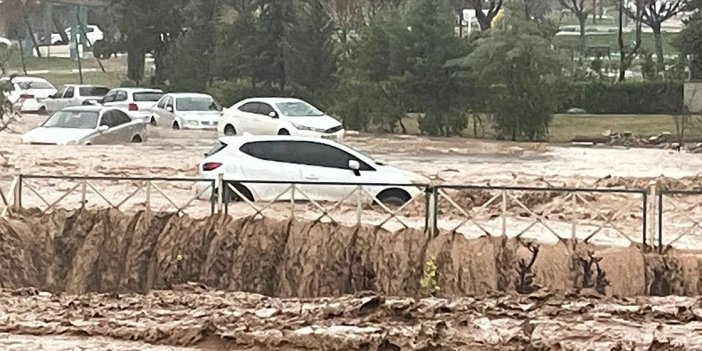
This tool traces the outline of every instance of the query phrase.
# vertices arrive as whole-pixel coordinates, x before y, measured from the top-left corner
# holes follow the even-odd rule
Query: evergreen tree
[[[294,11],[293,0],[261,0],[260,7],[260,16],[258,22],[260,37],[260,44],[255,50],[255,55],[254,64],[252,67],[252,75],[254,78],[254,82],[262,82],[265,88],[269,88],[276,84],[280,91],[284,91],[287,84],[287,77],[285,69],[285,43],[291,23],[294,17]]]
[[[288,82],[295,90],[317,98],[322,93],[328,92],[334,85],[338,52],[333,41],[334,31],[333,23],[325,8],[322,0],[305,0],[299,2],[296,21],[290,28],[285,47],[285,70]]]

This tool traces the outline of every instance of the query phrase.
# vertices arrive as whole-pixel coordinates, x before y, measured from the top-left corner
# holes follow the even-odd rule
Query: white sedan
[[[222,137],[199,164],[200,176],[207,179],[217,179],[219,174],[223,174],[224,180],[237,181],[233,186],[250,201],[290,200],[290,193],[280,196],[291,184],[277,184],[247,183],[246,181],[308,182],[312,184],[301,184],[299,188],[314,201],[339,201],[343,200],[356,201],[356,196],[347,196],[357,188],[354,184],[371,184],[365,189],[381,202],[387,205],[399,206],[407,202],[424,190],[420,187],[429,183],[428,179],[419,175],[383,164],[351,148],[329,140],[311,137],[277,136],[246,136],[237,137]],[[196,188],[201,197],[207,197],[212,194],[206,190],[210,183],[200,183]],[[239,198],[234,191],[228,191],[226,201],[235,200]],[[364,196],[360,199],[366,203],[375,201],[369,196]],[[306,200],[299,192],[295,197],[296,200]],[[342,183],[351,185],[329,185],[329,183]]]
[[[257,135],[288,135],[321,137],[326,139],[339,140],[344,137],[344,128],[339,121],[327,115],[303,100],[291,98],[251,98],[239,102],[230,108],[225,110],[219,124],[218,130],[220,134],[227,136],[248,134]]]
[[[222,113],[222,109],[215,99],[209,95],[193,93],[171,93],[163,96],[159,101],[153,111],[153,115],[149,122],[153,125],[159,125],[171,127],[174,129],[216,129]]]
[[[116,108],[128,110],[131,117],[148,122],[152,115],[153,109],[164,94],[162,90],[146,88],[116,88],[107,93],[99,102],[106,107]]]

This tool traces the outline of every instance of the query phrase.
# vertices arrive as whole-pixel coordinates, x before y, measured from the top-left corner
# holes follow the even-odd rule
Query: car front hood
[[[220,118],[220,112],[216,111],[188,111],[186,112],[177,112],[179,117],[185,120],[194,120],[202,122],[207,122],[218,121]]]
[[[338,120],[326,115],[324,116],[296,117],[286,117],[285,120],[291,123],[307,127],[326,130],[332,128],[339,126],[341,124]]]
[[[22,136],[22,142],[27,143],[50,144],[55,144],[62,145],[74,141],[78,141],[87,137],[96,132],[95,130],[91,129],[58,128],[49,128],[39,127],[27,133]]]

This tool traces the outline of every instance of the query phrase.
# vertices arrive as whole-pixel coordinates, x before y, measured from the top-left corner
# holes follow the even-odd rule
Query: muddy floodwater
[[[61,198],[77,185],[62,180],[30,179],[22,203],[29,210],[0,221],[0,332],[0,350],[149,350],[580,350],[702,350],[702,300],[702,258],[690,250],[702,251],[702,236],[694,223],[702,222],[702,196],[690,196],[666,203],[664,244],[672,250],[661,255],[641,250],[646,234],[641,202],[635,195],[588,194],[578,198],[552,193],[516,193],[509,204],[492,203],[495,194],[484,190],[446,192],[478,222],[469,224],[463,211],[442,198],[438,212],[440,236],[430,239],[422,232],[425,220],[421,201],[406,208],[381,228],[388,214],[364,207],[362,214],[367,227],[356,227],[354,207],[328,213],[337,221],[316,221],[321,213],[311,205],[298,205],[295,220],[286,219],[288,205],[273,205],[264,212],[266,219],[248,220],[252,209],[238,203],[229,210],[233,218],[209,218],[210,203],[194,200],[184,216],[173,215],[173,204],[191,203],[192,184],[158,183],[158,188],[170,197],[150,198],[154,212],[144,213],[144,194],[109,212],[96,192],[86,199],[77,193]],[[344,142],[390,164],[431,177],[436,184],[596,187],[611,189],[643,189],[655,184],[670,189],[700,189],[702,156],[658,149],[583,148],[408,136],[350,135]],[[142,177],[198,177],[197,164],[216,139],[216,133],[150,128],[147,143],[111,146],[59,146],[19,145],[19,136],[47,117],[28,115],[10,131],[0,132],[0,187],[6,194],[16,174]],[[139,189],[123,181],[95,181],[90,184],[106,198],[118,202]],[[419,285],[425,263],[432,258],[437,265],[437,298],[427,298]],[[42,215],[49,203],[60,200],[59,204]],[[680,295],[663,297],[635,297],[648,295]],[[87,211],[75,210],[85,203]]]

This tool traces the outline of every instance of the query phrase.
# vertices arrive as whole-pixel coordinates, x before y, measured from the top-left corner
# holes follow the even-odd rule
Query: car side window
[[[174,105],[174,99],[173,97],[169,97],[166,104],[166,107],[172,107],[173,109]]]
[[[127,92],[123,91],[118,91],[116,94],[114,102],[115,101],[119,102],[123,101],[127,101],[128,97]]]
[[[159,101],[157,105],[157,108],[161,109],[165,109],[166,103],[166,99],[167,101],[168,97],[162,97]]]
[[[68,87],[65,92],[63,96],[63,98],[73,98],[74,96],[75,88],[73,87]]]
[[[250,102],[243,105],[238,108],[240,111],[250,113],[258,113],[258,109],[257,107],[258,103],[252,102]]]
[[[124,112],[117,110],[112,110],[111,112],[110,110],[111,116],[111,121],[113,125],[110,127],[114,127],[131,122],[131,118],[127,116]]]
[[[104,112],[101,118],[100,126],[107,126],[108,128],[112,128],[114,123],[113,122],[112,115],[112,111],[107,111],[105,112]]]
[[[269,116],[270,113],[275,111],[269,104],[265,103],[260,103],[259,106],[259,114],[267,116]]]
[[[58,91],[54,95],[55,98],[59,98],[63,97],[65,92],[67,88],[67,87],[64,86]]]
[[[110,102],[115,102],[116,92],[112,91],[113,92],[109,92],[103,99],[103,100],[105,103]]]
[[[274,141],[270,142],[253,142],[245,144],[239,150],[249,155],[263,160],[312,166],[342,169],[349,169],[348,165],[350,160],[354,160],[359,162],[361,171],[374,171],[372,167],[350,154],[342,150],[332,146],[324,144],[312,142],[294,141]]]

